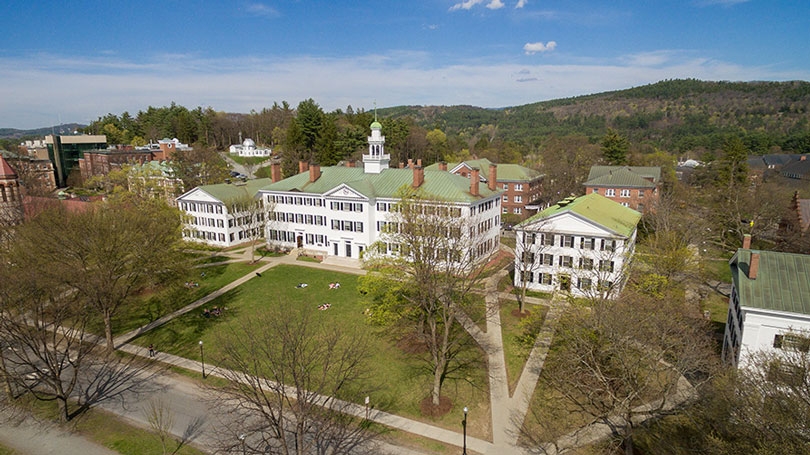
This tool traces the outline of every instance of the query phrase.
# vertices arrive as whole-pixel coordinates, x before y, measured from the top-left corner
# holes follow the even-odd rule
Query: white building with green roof
[[[381,133],[381,124],[375,121],[371,126],[371,134],[368,138],[368,153],[363,154],[363,167],[334,166],[324,167],[312,164],[301,163],[298,174],[265,186],[259,192],[265,203],[273,205],[272,219],[268,222],[266,236],[268,245],[286,248],[298,248],[309,254],[357,259],[371,245],[381,239],[387,223],[392,219],[391,212],[398,202],[403,187],[418,188],[422,195],[438,204],[452,208],[451,213],[469,220],[479,233],[476,247],[480,256],[496,251],[499,245],[501,202],[501,190],[480,184],[478,176],[468,178],[445,171],[429,170],[413,164],[404,168],[389,168],[390,157],[384,150],[385,137]]]
[[[755,353],[763,350],[770,351],[795,350],[806,352],[810,349],[810,255],[806,255],[750,249],[750,237],[746,237],[743,247],[737,251],[729,262],[732,275],[732,290],[729,300],[729,307],[724,339],[722,357],[725,362],[734,365],[744,364]]]
[[[515,273],[514,283],[517,288],[526,285],[527,289],[543,292],[564,291],[580,297],[599,296],[603,298],[612,298],[618,295],[625,282],[625,267],[634,252],[637,228],[642,214],[597,194],[588,194],[584,196],[567,198],[529,218],[515,227],[516,238]]]
[[[250,238],[247,231],[248,227],[243,223],[244,213],[230,213],[228,208],[231,202],[247,197],[256,197],[258,190],[272,183],[269,178],[200,186],[183,194],[177,198],[177,206],[188,215],[188,219],[183,231],[184,238],[205,243],[213,246],[226,247],[246,242]]]

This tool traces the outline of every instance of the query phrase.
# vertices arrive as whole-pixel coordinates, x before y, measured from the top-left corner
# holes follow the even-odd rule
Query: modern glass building
[[[78,160],[84,156],[84,152],[91,150],[103,149],[107,149],[107,140],[105,135],[72,135],[68,136],[54,135],[47,135],[45,141],[48,151],[49,159],[53,162],[56,175],[56,182],[58,187],[63,187],[67,186],[67,179],[73,169],[79,170]]]

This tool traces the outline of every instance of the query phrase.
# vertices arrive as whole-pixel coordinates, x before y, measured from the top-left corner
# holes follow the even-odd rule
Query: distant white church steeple
[[[372,173],[379,174],[383,169],[389,169],[390,155],[386,154],[384,148],[385,138],[381,133],[382,125],[377,121],[376,108],[375,109],[375,119],[371,126],[371,136],[368,137],[369,150],[367,155],[363,155],[364,173]]]

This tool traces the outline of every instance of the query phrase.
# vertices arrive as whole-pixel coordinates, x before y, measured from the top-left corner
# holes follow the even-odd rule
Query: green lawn
[[[201,268],[192,268],[188,270],[187,276],[175,287],[156,289],[144,295],[140,296],[138,304],[132,305],[117,314],[113,319],[113,330],[115,335],[123,334],[142,326],[191,303],[213,292],[258,268],[261,264],[233,263]],[[186,282],[200,284],[196,287],[185,287]],[[99,328],[98,333],[103,333],[103,328]]]
[[[482,438],[490,437],[488,386],[483,353],[476,348],[467,353],[479,366],[464,373],[460,379],[447,379],[442,393],[452,400],[454,407],[448,414],[435,420],[422,417],[419,408],[419,402],[429,394],[430,376],[425,372],[424,354],[408,354],[397,347],[388,330],[367,325],[363,313],[367,306],[366,298],[356,291],[358,276],[300,266],[280,265],[265,272],[207,305],[227,308],[222,316],[205,318],[200,310],[184,315],[136,340],[141,345],[155,344],[159,350],[189,358],[199,360],[199,340],[204,342],[206,361],[215,364],[219,354],[215,341],[217,333],[268,306],[297,305],[310,307],[316,318],[322,318],[340,325],[348,332],[359,331],[368,333],[372,338],[368,361],[369,372],[373,382],[369,387],[380,389],[370,393],[371,403],[377,408],[451,429],[457,430],[461,407],[470,407],[469,428],[470,434]],[[317,307],[323,303],[331,303],[331,309],[320,312]],[[334,290],[328,289],[331,282],[340,282],[341,288]],[[301,281],[309,285],[305,288],[295,288]]]
[[[513,392],[523,370],[525,363],[528,358],[531,349],[519,342],[517,338],[522,332],[520,325],[521,318],[512,315],[512,311],[518,308],[517,302],[511,300],[501,301],[500,312],[501,326],[505,360],[510,393]],[[547,306],[527,304],[526,309],[534,314],[539,313],[543,319],[548,310]]]

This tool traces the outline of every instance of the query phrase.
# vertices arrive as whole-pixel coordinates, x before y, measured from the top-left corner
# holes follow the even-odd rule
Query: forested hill
[[[439,128],[450,135],[455,133],[476,137],[482,125],[495,125],[502,140],[534,148],[551,135],[559,136],[582,135],[592,138],[602,137],[608,128],[614,128],[636,144],[646,144],[675,153],[698,149],[718,150],[728,135],[740,136],[753,154],[763,154],[780,149],[795,152],[810,152],[810,83],[803,81],[779,82],[711,82],[688,79],[684,80],[669,80],[630,89],[549,101],[495,110],[464,106],[440,107],[400,107],[381,109],[381,115],[394,117],[411,116],[420,125],[428,129]]]

